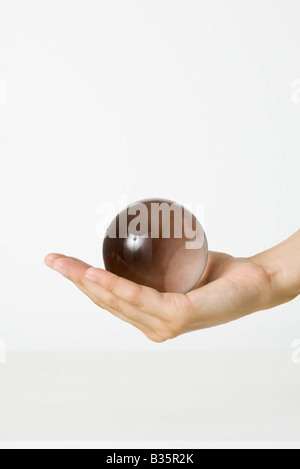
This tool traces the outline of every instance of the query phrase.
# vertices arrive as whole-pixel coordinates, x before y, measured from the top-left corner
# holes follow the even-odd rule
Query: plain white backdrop
[[[131,202],[148,197],[164,197],[182,203],[203,204],[205,211],[203,222],[210,248],[240,256],[247,256],[275,245],[299,229],[300,78],[299,41],[300,4],[298,0],[152,0],[42,1],[0,0],[0,283],[0,338],[9,350],[47,351],[230,349],[282,349],[292,354],[291,344],[300,337],[299,300],[218,328],[186,335],[160,345],[149,342],[140,332],[116,319],[94,305],[70,284],[42,265],[44,256],[53,251],[79,257],[96,266],[102,266],[102,240],[98,233],[103,204],[114,204],[117,212],[120,196]]]

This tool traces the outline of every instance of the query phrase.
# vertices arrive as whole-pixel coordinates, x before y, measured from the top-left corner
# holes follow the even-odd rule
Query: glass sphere
[[[131,204],[116,217],[108,228],[103,244],[103,256],[105,268],[112,273],[135,282],[155,289],[161,292],[169,292],[186,293],[195,287],[203,274],[207,263],[208,249],[206,235],[201,225],[194,215],[183,206],[171,201],[162,199],[148,199]]]

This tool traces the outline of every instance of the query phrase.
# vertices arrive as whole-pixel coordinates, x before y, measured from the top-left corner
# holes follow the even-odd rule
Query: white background
[[[148,197],[163,197],[183,203],[201,203],[206,208],[203,222],[211,249],[246,257],[276,244],[299,229],[300,73],[300,4],[298,0],[168,0],[26,1],[0,0],[0,7],[0,284],[0,339],[5,341],[8,350],[91,350],[282,349],[289,355],[292,342],[300,336],[299,300],[219,328],[186,335],[160,345],[149,342],[140,332],[116,319],[94,305],[70,284],[43,265],[43,257],[49,252],[56,251],[82,258],[94,265],[102,266],[102,240],[98,230],[103,203],[114,204],[117,212],[120,196],[131,202]]]

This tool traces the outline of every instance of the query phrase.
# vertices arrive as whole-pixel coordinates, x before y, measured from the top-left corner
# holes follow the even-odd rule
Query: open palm
[[[162,342],[188,332],[215,326],[235,320],[263,308],[262,298],[266,298],[271,290],[270,282],[264,269],[250,259],[240,258],[235,258],[223,253],[210,252],[207,267],[203,277],[197,286],[187,294],[167,293],[162,293],[147,287],[136,284],[102,269],[95,268],[77,259],[64,256],[60,254],[49,254],[45,260],[46,264],[69,279],[98,306],[108,311],[117,317],[133,325],[145,334],[151,341]]]

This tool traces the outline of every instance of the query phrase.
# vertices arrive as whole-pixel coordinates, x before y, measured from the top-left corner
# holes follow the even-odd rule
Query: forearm
[[[295,234],[285,241],[274,247],[251,258],[251,260],[261,266],[267,274],[271,287],[272,294],[269,300],[270,304],[266,307],[271,307],[285,303],[297,297],[300,293],[300,230],[295,233]]]

